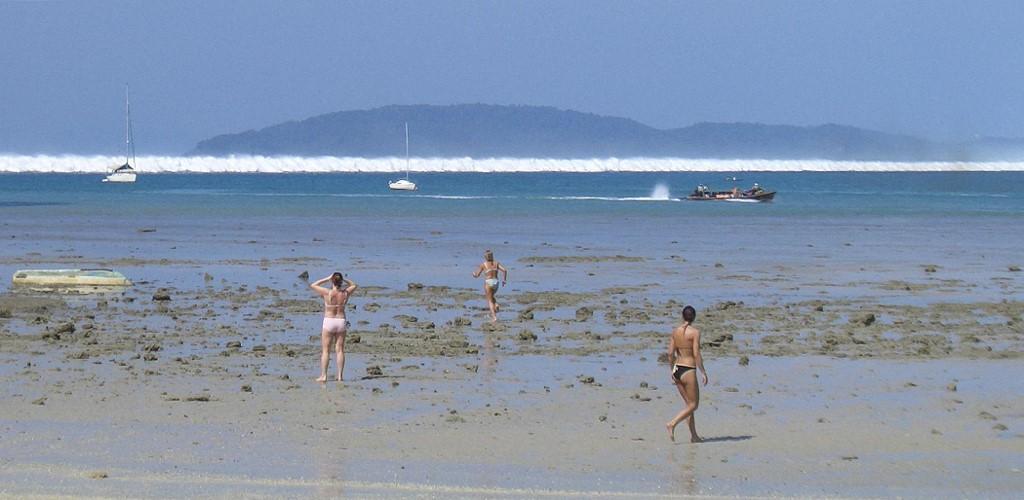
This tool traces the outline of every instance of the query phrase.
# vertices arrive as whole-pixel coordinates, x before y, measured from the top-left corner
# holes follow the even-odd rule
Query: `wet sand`
[[[509,262],[514,286],[501,291],[502,322],[491,325],[474,280],[405,282],[373,278],[386,264],[370,258],[350,264],[363,289],[352,299],[345,383],[316,384],[320,305],[297,276],[331,269],[322,258],[297,256],[255,259],[127,258],[104,262],[96,257],[52,254],[8,256],[1,266],[113,264],[137,280],[129,290],[65,294],[11,289],[0,295],[0,377],[5,404],[0,409],[0,495],[225,496],[549,496],[1011,496],[1024,485],[1024,309],[1020,272],[992,265],[987,277],[954,275],[945,265],[925,263],[898,273],[861,273],[855,281],[779,264],[770,268],[771,280],[734,262],[687,264],[728,285],[769,288],[764,293],[700,305],[699,318],[712,384],[703,391],[697,426],[707,442],[691,446],[684,426],[676,430],[680,443],[669,443],[662,425],[682,406],[660,356],[686,296],[654,278],[676,276],[679,257],[615,253],[541,245]],[[585,286],[538,286],[562,274],[584,280]],[[787,287],[816,288],[787,294]]]
[[[30,267],[114,267],[136,283],[126,290],[51,293],[0,289],[0,496],[430,496],[519,497],[796,496],[1013,497],[1024,484],[1024,278],[1020,235],[1005,232],[1005,220],[943,221],[943,239],[916,219],[805,220],[797,226],[770,219],[728,221],[728,233],[759,236],[723,244],[713,221],[559,215],[505,220],[501,239],[487,243],[510,270],[509,287],[501,290],[501,323],[490,325],[479,281],[469,277],[484,248],[478,229],[489,220],[388,219],[367,231],[367,217],[330,220],[343,242],[325,240],[325,219],[278,216],[197,218],[46,215],[5,222],[0,251],[0,278]],[[696,305],[712,384],[703,390],[697,427],[708,442],[671,444],[662,425],[682,407],[660,355],[685,303]],[[317,384],[321,305],[298,276],[306,271],[313,279],[341,268],[362,286],[351,301],[346,383]]]

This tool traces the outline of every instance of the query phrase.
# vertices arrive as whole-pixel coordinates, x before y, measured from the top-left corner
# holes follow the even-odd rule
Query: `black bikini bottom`
[[[675,365],[675,368],[672,374],[676,380],[681,381],[681,378],[687,371],[696,369],[693,367],[681,365]]]

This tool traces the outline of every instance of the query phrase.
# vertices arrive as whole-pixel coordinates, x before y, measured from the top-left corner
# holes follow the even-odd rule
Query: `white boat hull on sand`
[[[30,269],[16,271],[12,278],[12,284],[17,285],[53,287],[104,286],[129,286],[133,283],[121,273],[107,269]]]

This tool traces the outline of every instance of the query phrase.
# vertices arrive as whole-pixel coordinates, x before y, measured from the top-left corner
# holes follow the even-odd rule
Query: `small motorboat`
[[[714,191],[710,189],[705,185],[698,185],[694,191],[684,199],[694,201],[718,201],[741,202],[751,203],[754,202],[768,202],[773,200],[776,192],[765,190],[755,183],[752,188],[740,191],[737,187],[729,191]]]
[[[44,287],[82,287],[87,286],[110,287],[123,287],[132,285],[131,281],[119,272],[108,269],[28,269],[24,270],[17,270],[12,277],[13,285]]]

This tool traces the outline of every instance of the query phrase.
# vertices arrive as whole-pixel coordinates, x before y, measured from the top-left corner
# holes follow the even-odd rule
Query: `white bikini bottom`
[[[347,322],[345,318],[327,318],[325,317],[323,321],[323,329],[331,334],[335,334],[344,333],[347,328]]]

